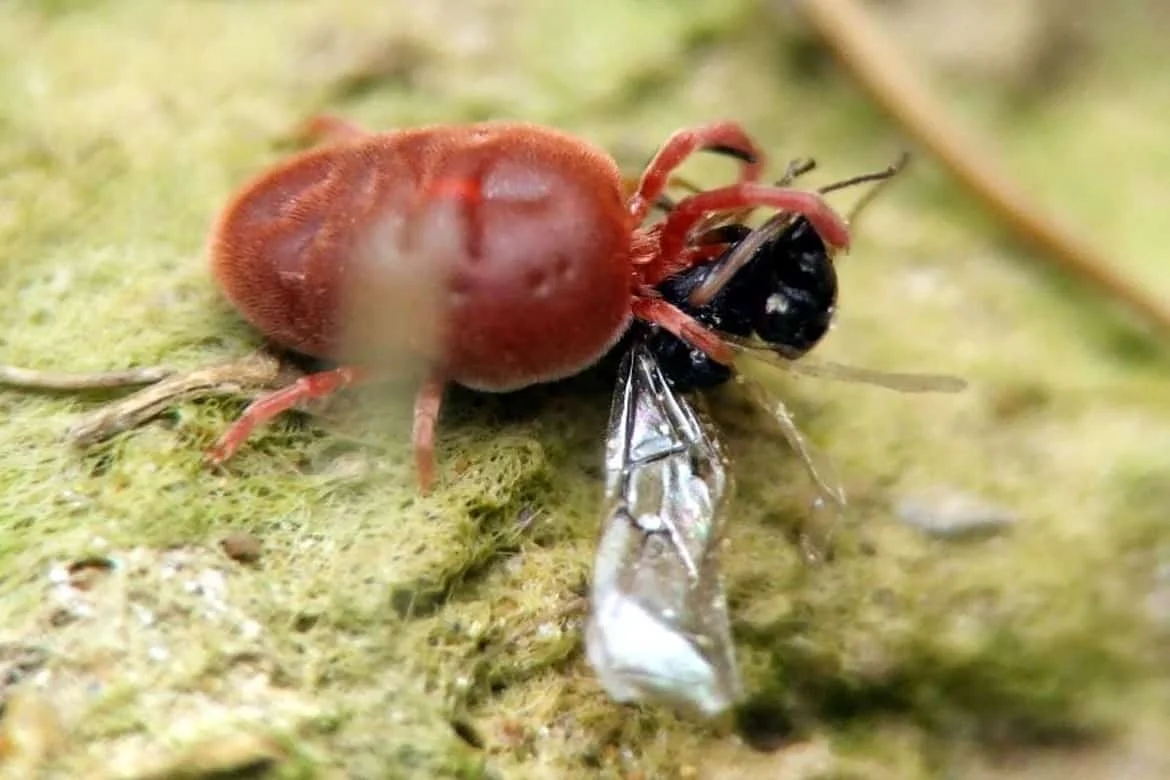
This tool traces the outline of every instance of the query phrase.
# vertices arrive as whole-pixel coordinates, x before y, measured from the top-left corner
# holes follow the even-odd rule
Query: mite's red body
[[[630,218],[626,211],[620,173],[611,159],[565,135],[522,125],[497,125],[406,131],[320,148],[287,162],[246,189],[225,213],[212,248],[213,268],[231,302],[258,328],[280,344],[314,356],[344,360],[376,357],[387,351],[417,352],[447,379],[478,389],[500,391],[565,377],[596,361],[620,336],[630,319],[632,271]],[[371,306],[364,305],[372,289],[383,293]],[[359,323],[372,321],[382,326],[376,333]],[[409,312],[410,318],[393,317],[393,308]]]
[[[212,270],[224,293],[246,319],[279,345],[342,364],[341,368],[308,377],[253,404],[212,450],[214,462],[229,458],[257,424],[305,398],[321,396],[365,376],[411,361],[427,373],[416,404],[414,439],[420,478],[425,489],[432,479],[433,430],[444,383],[454,382],[481,390],[504,391],[568,376],[589,367],[621,337],[633,316],[656,323],[726,363],[731,352],[719,338],[653,294],[654,283],[710,255],[711,247],[689,247],[690,231],[713,212],[764,204],[805,214],[830,245],[844,246],[849,238],[843,222],[814,194],[757,185],[763,155],[735,124],[724,123],[675,134],[646,170],[636,192],[627,199],[617,164],[602,151],[559,131],[522,123],[493,123],[370,134],[338,120],[322,119],[313,127],[331,143],[291,158],[245,186],[225,210],[210,238]],[[672,170],[691,152],[705,148],[731,153],[745,163],[738,184],[684,198],[665,221],[645,228],[641,225]]]

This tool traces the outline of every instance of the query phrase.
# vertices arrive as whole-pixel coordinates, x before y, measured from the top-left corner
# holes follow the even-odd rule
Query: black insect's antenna
[[[904,151],[895,162],[882,171],[865,174],[841,181],[821,188],[819,192],[824,194],[865,183],[874,183],[855,203],[848,213],[846,220],[851,227],[855,224],[860,214],[889,184],[893,178],[906,168],[911,158],[909,152]]]
[[[870,172],[862,174],[827,185],[817,189],[821,195],[866,183],[875,182],[879,183],[888,181],[904,169],[909,162],[910,156],[908,152],[903,152],[896,161],[880,171]]]
[[[776,182],[776,186],[781,187],[786,187],[791,185],[794,180],[816,168],[817,164],[814,158],[796,158],[788,163],[785,170],[780,179]]]

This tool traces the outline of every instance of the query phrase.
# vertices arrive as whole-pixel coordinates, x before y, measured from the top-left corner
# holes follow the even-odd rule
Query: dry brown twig
[[[80,420],[67,431],[67,439],[76,446],[88,447],[143,424],[183,400],[216,396],[248,396],[260,390],[281,386],[295,380],[296,376],[277,356],[265,349],[240,359],[180,373],[168,368],[148,368],[89,374],[63,374],[0,365],[0,384],[27,390],[56,391],[105,390],[144,384],[148,386],[126,397],[102,406]]]
[[[284,372],[281,360],[265,349],[241,359],[170,376],[125,398],[102,407],[83,418],[69,429],[67,436],[72,443],[81,447],[90,446],[122,432],[137,427],[183,400],[216,396],[240,396],[281,384]]]
[[[983,144],[950,119],[942,106],[910,68],[901,54],[881,33],[877,24],[855,0],[798,0],[799,9],[853,77],[888,114],[984,205],[991,213],[1062,272],[1082,280],[1165,332],[1170,332],[1170,304],[1147,294],[1139,285],[1115,271],[1105,254],[1035,205],[1012,179],[1002,172]]]
[[[116,389],[130,386],[152,384],[174,374],[174,370],[167,367],[152,367],[83,374],[66,373],[23,368],[9,365],[0,365],[0,385],[31,390],[73,392],[79,391]]]

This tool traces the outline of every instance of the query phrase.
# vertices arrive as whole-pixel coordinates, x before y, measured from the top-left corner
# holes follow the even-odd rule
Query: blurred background
[[[803,2],[664,0],[439,0],[429,3],[298,0],[6,0],[0,13],[0,363],[83,372],[161,363],[186,369],[243,356],[262,342],[217,295],[203,253],[212,217],[241,182],[297,148],[297,127],[317,112],[338,113],[376,130],[513,117],[554,125],[601,145],[634,175],[672,130],[717,119],[737,119],[769,150],[775,174],[791,157],[816,157],[815,185],[883,167],[908,147],[916,158],[859,222],[853,250],[839,260],[840,316],[816,357],[870,368],[955,374],[970,382],[962,395],[915,396],[749,368],[794,410],[799,425],[838,472],[851,498],[828,562],[810,566],[798,545],[811,494],[798,463],[760,409],[730,389],[707,398],[738,482],[725,565],[747,701],[729,724],[698,724],[653,707],[620,707],[607,700],[582,657],[580,629],[600,515],[602,441],[611,386],[603,373],[507,397],[452,392],[439,427],[439,490],[418,498],[409,459],[409,405],[355,392],[311,417],[290,414],[262,431],[224,472],[207,471],[200,454],[243,408],[240,399],[183,400],[152,423],[79,455],[63,443],[63,431],[114,395],[0,391],[0,756],[8,776],[145,778],[252,770],[276,777],[1153,778],[1170,776],[1166,657],[1170,627],[1170,403],[1164,329],[1082,280],[953,176],[861,83],[829,33],[835,23],[881,36],[917,85],[935,95],[942,128],[958,127],[974,167],[1007,175],[1028,203],[1057,219],[1151,300],[1170,302],[1162,235],[1170,193],[1170,86],[1164,65],[1165,2],[867,0],[862,18],[826,15],[814,26]],[[723,159],[697,159],[684,173],[702,186],[722,184],[734,169]]]

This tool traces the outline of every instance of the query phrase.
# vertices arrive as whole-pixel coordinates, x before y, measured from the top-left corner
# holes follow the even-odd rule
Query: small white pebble
[[[1148,617],[1160,628],[1170,629],[1170,560],[1159,564],[1155,569],[1152,587],[1145,600],[1145,606]]]
[[[226,579],[221,571],[211,569],[205,569],[200,574],[198,578],[202,590],[209,595],[218,597],[222,597],[226,592]]]
[[[896,507],[896,514],[904,523],[933,538],[953,540],[985,537],[997,534],[1017,524],[1019,518],[1008,509],[991,504],[977,497],[948,489],[939,488],[900,500]]]
[[[154,613],[150,610],[137,603],[131,603],[130,606],[141,624],[144,626],[149,626],[155,623],[156,617]]]

